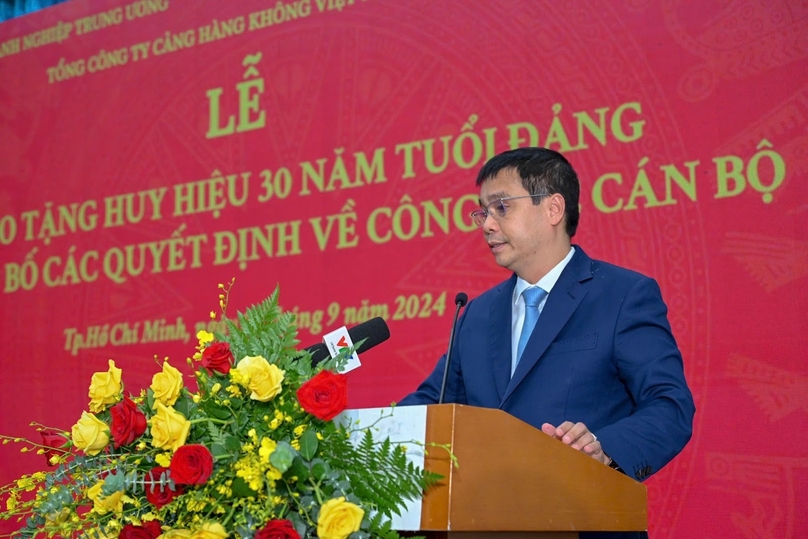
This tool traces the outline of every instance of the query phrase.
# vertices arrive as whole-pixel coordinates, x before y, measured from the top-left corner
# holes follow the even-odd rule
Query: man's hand
[[[592,432],[581,422],[575,423],[566,421],[557,427],[547,423],[542,424],[542,431],[546,434],[561,441],[567,445],[570,445],[573,449],[580,450],[604,464],[608,465],[612,460],[604,453],[600,443]]]

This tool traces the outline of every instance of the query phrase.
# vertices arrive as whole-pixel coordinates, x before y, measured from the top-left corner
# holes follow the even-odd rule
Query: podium
[[[442,475],[443,479],[426,493],[422,501],[420,534],[437,539],[576,539],[579,531],[642,531],[647,529],[647,495],[645,486],[549,436],[503,411],[455,404],[427,406],[426,443],[446,444],[457,458],[459,466],[453,467],[448,453],[440,448],[427,446],[425,469]]]

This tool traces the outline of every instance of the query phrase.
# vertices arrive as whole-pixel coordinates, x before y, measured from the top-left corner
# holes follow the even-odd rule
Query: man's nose
[[[483,229],[485,233],[492,232],[498,230],[498,223],[496,219],[489,213],[487,213],[485,219],[483,223]]]

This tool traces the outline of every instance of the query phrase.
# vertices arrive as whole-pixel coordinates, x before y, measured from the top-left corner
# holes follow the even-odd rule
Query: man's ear
[[[565,214],[565,201],[562,195],[558,193],[555,193],[550,196],[548,200],[548,204],[549,222],[553,225],[559,225],[563,221]]]

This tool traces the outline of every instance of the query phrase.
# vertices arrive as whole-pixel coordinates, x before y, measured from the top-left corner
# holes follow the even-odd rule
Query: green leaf
[[[392,529],[391,520],[383,520],[384,516],[380,513],[376,513],[370,520],[368,524],[369,531],[371,536],[383,539],[401,539],[397,531]]]
[[[312,463],[311,469],[311,473],[315,480],[322,480],[330,470],[330,468],[326,462],[321,459],[315,459]]]
[[[300,507],[319,510],[319,506],[313,496],[309,495],[300,497]],[[316,515],[312,514],[311,517],[312,519],[316,518]]]
[[[175,403],[173,407],[177,412],[181,413],[184,417],[188,418],[190,409],[190,399],[184,398],[179,398]]]
[[[242,399],[233,397],[229,399],[230,403],[230,407],[235,410],[239,410],[243,405],[244,404],[244,400]]]
[[[277,444],[275,449],[270,456],[270,464],[280,471],[282,473],[286,472],[291,466],[297,455],[293,447],[289,443],[282,441]]]
[[[241,444],[240,440],[236,437],[231,435],[224,438],[225,446],[230,452],[235,453],[239,452],[241,449]]]
[[[297,532],[300,537],[307,537],[306,531],[307,527],[305,523],[299,514],[293,511],[289,513],[287,518],[292,522],[293,526]]]
[[[336,483],[335,488],[343,492],[346,492],[350,491],[351,486],[349,481],[345,480],[344,481],[340,481]]]
[[[209,421],[207,424],[207,428],[208,432],[213,439],[218,442],[221,437],[221,433],[220,430],[215,423]]]
[[[111,473],[107,475],[104,481],[102,489],[102,494],[105,496],[109,496],[115,493],[115,492],[123,490],[124,484],[124,475],[119,469],[115,473]]]
[[[257,492],[251,489],[244,479],[240,477],[234,477],[232,484],[232,490],[234,495],[238,497],[245,497],[256,496]]]
[[[206,414],[217,419],[230,419],[232,416],[231,412],[228,409],[218,405],[212,400],[208,400],[203,403],[202,407]]]
[[[288,475],[291,476],[297,477],[299,482],[302,482],[309,478],[310,472],[308,467],[300,457],[296,457],[288,471]]]
[[[210,446],[211,453],[215,457],[219,457],[224,456],[229,454],[225,446],[219,443],[215,443]]]
[[[299,454],[305,459],[310,461],[316,455],[318,447],[318,440],[316,434],[313,430],[306,430],[302,435],[300,439],[300,445]]]

